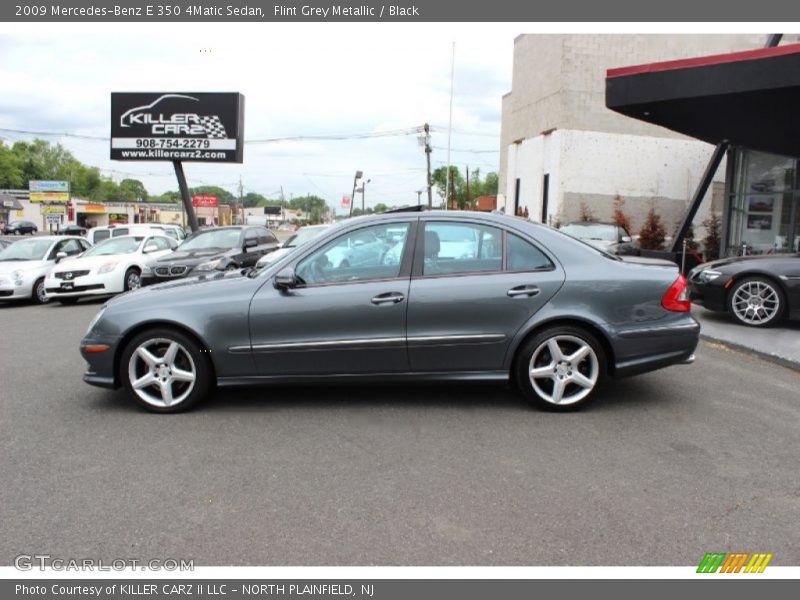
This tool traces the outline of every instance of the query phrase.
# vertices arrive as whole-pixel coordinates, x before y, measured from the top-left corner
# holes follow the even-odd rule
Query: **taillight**
[[[670,287],[663,296],[661,302],[662,306],[667,310],[677,312],[689,312],[691,307],[691,302],[689,298],[689,291],[686,278],[681,274]]]

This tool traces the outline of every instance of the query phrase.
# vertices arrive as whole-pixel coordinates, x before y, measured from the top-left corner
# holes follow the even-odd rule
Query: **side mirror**
[[[625,243],[629,243],[632,241],[631,237],[627,235],[624,235],[620,237],[620,242]]]
[[[297,281],[293,267],[286,267],[276,274],[274,281],[274,285],[277,289],[286,290],[296,287]]]
[[[149,243],[144,247],[143,252],[145,253],[149,253],[158,251],[158,246],[154,243]]]
[[[61,251],[56,254],[56,263],[60,262],[62,259],[67,258],[68,254],[65,252]]]
[[[258,243],[257,239],[251,238],[247,239],[245,239],[244,243],[243,248],[246,249],[254,247],[258,245]]]

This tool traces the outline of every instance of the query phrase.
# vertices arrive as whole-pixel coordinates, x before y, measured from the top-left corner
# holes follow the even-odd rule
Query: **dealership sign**
[[[243,162],[244,96],[237,93],[111,93],[111,147],[110,158],[116,160],[150,160],[221,162]]]
[[[202,194],[193,196],[192,204],[196,207],[207,207],[214,208],[218,207],[218,196]]]
[[[70,200],[69,189],[69,181],[47,181],[31,180],[29,183],[29,200],[33,203],[66,203]]]

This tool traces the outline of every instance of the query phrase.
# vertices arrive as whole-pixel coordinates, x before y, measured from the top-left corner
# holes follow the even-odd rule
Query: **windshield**
[[[110,239],[103,242],[85,252],[83,256],[98,256],[122,254],[128,254],[136,252],[144,237],[122,237]]]
[[[609,241],[617,241],[616,234],[616,229],[613,225],[603,224],[568,224],[561,227],[562,232],[580,239],[587,239]]]
[[[325,231],[326,227],[310,227],[306,228],[303,228],[287,239],[283,246],[287,248],[300,246],[312,240],[320,235]]]
[[[45,256],[52,243],[52,240],[27,240],[15,242],[0,252],[0,261],[20,260],[42,260]]]
[[[218,229],[198,232],[190,236],[179,246],[179,250],[183,251],[209,249],[214,248],[235,248],[239,246],[240,234],[240,229]]]

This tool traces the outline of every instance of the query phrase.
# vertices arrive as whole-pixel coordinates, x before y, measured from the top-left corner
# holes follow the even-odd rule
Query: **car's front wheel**
[[[211,368],[196,342],[182,333],[169,329],[154,329],[139,334],[125,347],[120,364],[120,379],[134,400],[150,411],[164,413],[178,412],[188,409],[207,394],[212,384]]]
[[[519,351],[515,367],[518,386],[522,393],[538,407],[553,411],[566,411],[576,409],[586,404],[601,383],[607,368],[605,354],[601,345],[595,337],[583,328],[565,325],[551,327],[541,331],[528,340]]]
[[[46,294],[45,285],[45,279],[40,277],[34,284],[32,290],[32,301],[36,304],[42,304],[47,303],[49,299]]]
[[[748,277],[741,280],[734,285],[729,293],[728,302],[730,311],[739,322],[748,326],[765,327],[773,324],[780,320],[785,304],[783,293],[776,283],[762,277]]]
[[[129,291],[141,288],[141,275],[139,270],[135,268],[129,268],[126,272],[124,278],[124,291]]]

